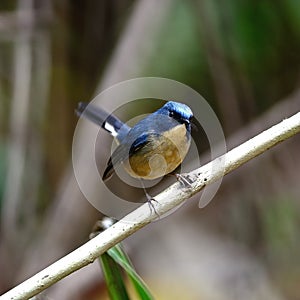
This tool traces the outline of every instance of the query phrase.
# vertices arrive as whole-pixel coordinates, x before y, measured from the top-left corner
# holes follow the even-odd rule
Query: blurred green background
[[[101,215],[85,200],[74,179],[71,163],[72,139],[77,120],[74,111],[79,101],[90,101],[97,92],[123,80],[143,76],[154,76],[170,78],[188,85],[205,97],[220,119],[230,148],[298,111],[300,106],[300,2],[296,0],[230,0],[226,1],[208,0],[139,0],[68,1],[46,0],[1,0],[0,5],[0,238],[0,293],[7,290],[86,241],[92,226]],[[296,136],[266,153],[225,178],[216,198],[204,209],[195,209],[198,202],[192,201],[177,213],[142,230],[127,240],[130,256],[159,299],[300,299],[299,284],[300,279],[299,238],[300,220],[299,157],[300,137]],[[45,292],[49,299],[106,299],[101,273],[97,266],[83,269]]]

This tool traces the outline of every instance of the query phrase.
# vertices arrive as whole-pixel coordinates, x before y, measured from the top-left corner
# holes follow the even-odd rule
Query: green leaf
[[[125,284],[122,277],[121,270],[119,266],[111,256],[106,253],[102,254],[99,259],[104,276],[107,286],[110,299],[113,300],[128,300],[130,299],[126,290]]]
[[[114,261],[120,265],[126,272],[128,275],[135,289],[141,300],[150,300],[154,299],[154,297],[145,283],[135,270],[129,258],[120,245],[116,245],[116,246],[108,250],[107,253],[112,257]]]

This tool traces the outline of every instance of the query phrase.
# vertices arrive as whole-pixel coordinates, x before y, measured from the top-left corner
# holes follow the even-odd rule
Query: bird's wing
[[[104,181],[111,177],[112,176],[114,172],[114,168],[113,167],[118,165],[120,163],[128,159],[135,154],[141,151],[142,151],[155,141],[160,134],[153,132],[149,132],[151,133],[143,134],[136,139],[132,144],[128,143],[119,145],[115,150],[110,158],[108,162],[102,178]]]
[[[158,139],[161,134],[154,132],[149,132],[149,133],[139,136],[132,144],[129,150],[129,157],[137,153],[138,152],[143,150]]]
[[[111,156],[107,164],[107,166],[103,174],[102,179],[104,181],[108,179],[113,175],[114,171],[114,166],[116,166],[128,158],[128,154],[129,152],[128,148],[126,144],[120,144],[115,150]]]

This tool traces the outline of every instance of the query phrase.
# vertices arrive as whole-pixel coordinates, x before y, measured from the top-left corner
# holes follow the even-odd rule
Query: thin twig
[[[265,131],[230,151],[224,155],[197,169],[185,175],[194,181],[188,188],[182,186],[178,181],[174,184],[155,197],[158,203],[153,203],[157,212],[162,215],[186,200],[196,193],[203,189],[206,185],[212,183],[270,148],[300,132],[300,111],[298,113]],[[48,267],[3,295],[0,299],[27,299],[35,295],[66,276],[79,269],[91,263],[110,248],[158,217],[148,209],[148,204],[144,204],[108,229],[69,254],[54,263]],[[223,164],[218,163],[223,160]]]

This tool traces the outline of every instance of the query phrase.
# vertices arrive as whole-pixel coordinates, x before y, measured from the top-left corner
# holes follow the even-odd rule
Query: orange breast
[[[125,162],[124,166],[127,172],[133,177],[147,179],[155,179],[165,175],[175,170],[181,163],[185,157],[190,146],[190,140],[187,139],[185,127],[184,125],[178,125],[171,130],[164,134],[156,141],[152,143],[142,151],[137,152],[136,154],[130,157],[129,161]]]

